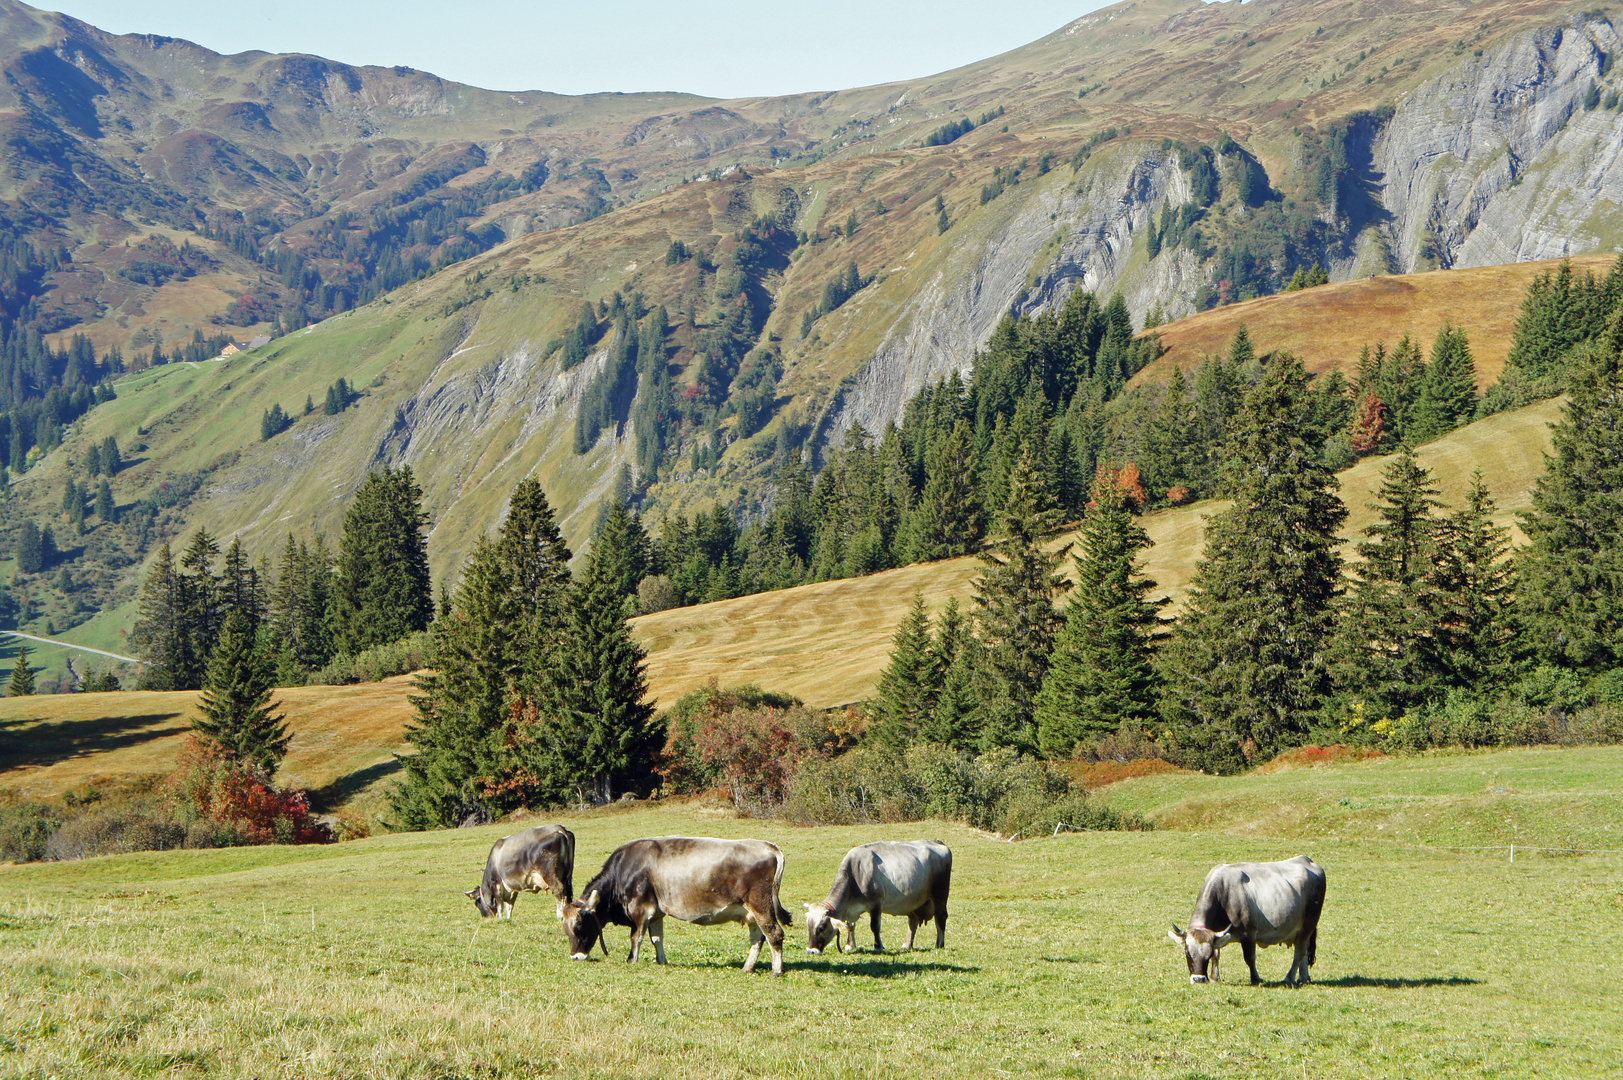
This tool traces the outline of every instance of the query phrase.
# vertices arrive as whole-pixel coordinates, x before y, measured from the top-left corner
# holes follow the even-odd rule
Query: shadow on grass
[[[50,765],[65,760],[134,746],[189,730],[189,721],[176,724],[162,723],[180,718],[182,713],[169,712],[81,720],[40,723],[27,718],[0,722],[0,771],[13,768]]]
[[[1324,979],[1313,979],[1313,985],[1343,988],[1367,988],[1400,989],[1479,985],[1483,980],[1457,976],[1416,978],[1411,979],[1355,976]]]
[[[328,784],[308,791],[312,809],[328,812],[350,799],[370,785],[399,771],[402,766],[398,760],[392,758],[387,761],[377,763],[338,777]]]
[[[980,967],[939,962],[912,962],[905,960],[889,960],[881,958],[820,962],[816,959],[794,960],[786,957],[783,966],[785,974],[800,971],[882,979],[888,979],[919,972],[942,972],[960,974],[980,973]],[[719,970],[741,970],[743,957],[733,960],[702,960],[672,965],[689,968]],[[764,955],[755,972],[770,971],[769,955]]]

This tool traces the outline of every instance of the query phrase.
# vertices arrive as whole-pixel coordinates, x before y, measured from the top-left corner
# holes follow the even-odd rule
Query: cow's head
[[[584,960],[589,957],[591,948],[602,938],[603,925],[597,910],[600,895],[598,890],[593,890],[585,899],[563,903],[560,912],[572,959]]]
[[[467,891],[463,894],[472,899],[481,915],[487,918],[498,915],[498,908],[494,898],[486,895],[483,885]]]
[[[1214,976],[1218,951],[1234,939],[1228,930],[1216,933],[1201,927],[1191,926],[1187,932],[1178,928],[1174,921],[1168,934],[1169,938],[1181,946],[1185,954],[1191,983],[1207,983],[1209,969]]]
[[[832,911],[826,904],[804,904],[806,911],[806,925],[808,936],[808,953],[817,955],[833,941],[837,950],[841,928],[839,921],[833,918]]]

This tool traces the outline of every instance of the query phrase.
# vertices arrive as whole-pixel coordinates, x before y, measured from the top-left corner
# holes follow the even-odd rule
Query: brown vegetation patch
[[[1328,746],[1306,746],[1287,751],[1258,767],[1255,772],[1261,774],[1267,774],[1299,768],[1355,762],[1389,757],[1384,752],[1374,749],[1336,744]]]
[[[1073,761],[1062,764],[1073,780],[1081,782],[1087,790],[1093,791],[1124,780],[1170,773],[1188,773],[1189,771],[1160,758],[1146,758],[1122,762],[1112,761],[1099,761],[1093,762]]]

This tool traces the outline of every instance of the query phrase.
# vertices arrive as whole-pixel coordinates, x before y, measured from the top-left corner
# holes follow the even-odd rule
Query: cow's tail
[[[775,909],[775,917],[783,928],[788,929],[793,926],[793,918],[790,912],[782,905],[780,896],[781,882],[785,866],[785,857],[781,849],[776,849],[776,869],[772,895],[772,899]]]

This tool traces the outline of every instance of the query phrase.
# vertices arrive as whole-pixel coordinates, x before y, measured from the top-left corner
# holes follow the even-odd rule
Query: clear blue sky
[[[1025,44],[1105,4],[1105,0],[865,0],[753,0],[626,0],[611,4],[546,0],[109,0],[33,0],[115,33],[145,32],[184,38],[225,54],[249,50],[310,53],[353,64],[406,65],[476,86],[506,90],[537,89],[574,94],[602,91],[680,90],[724,98],[845,88],[933,74]]]

